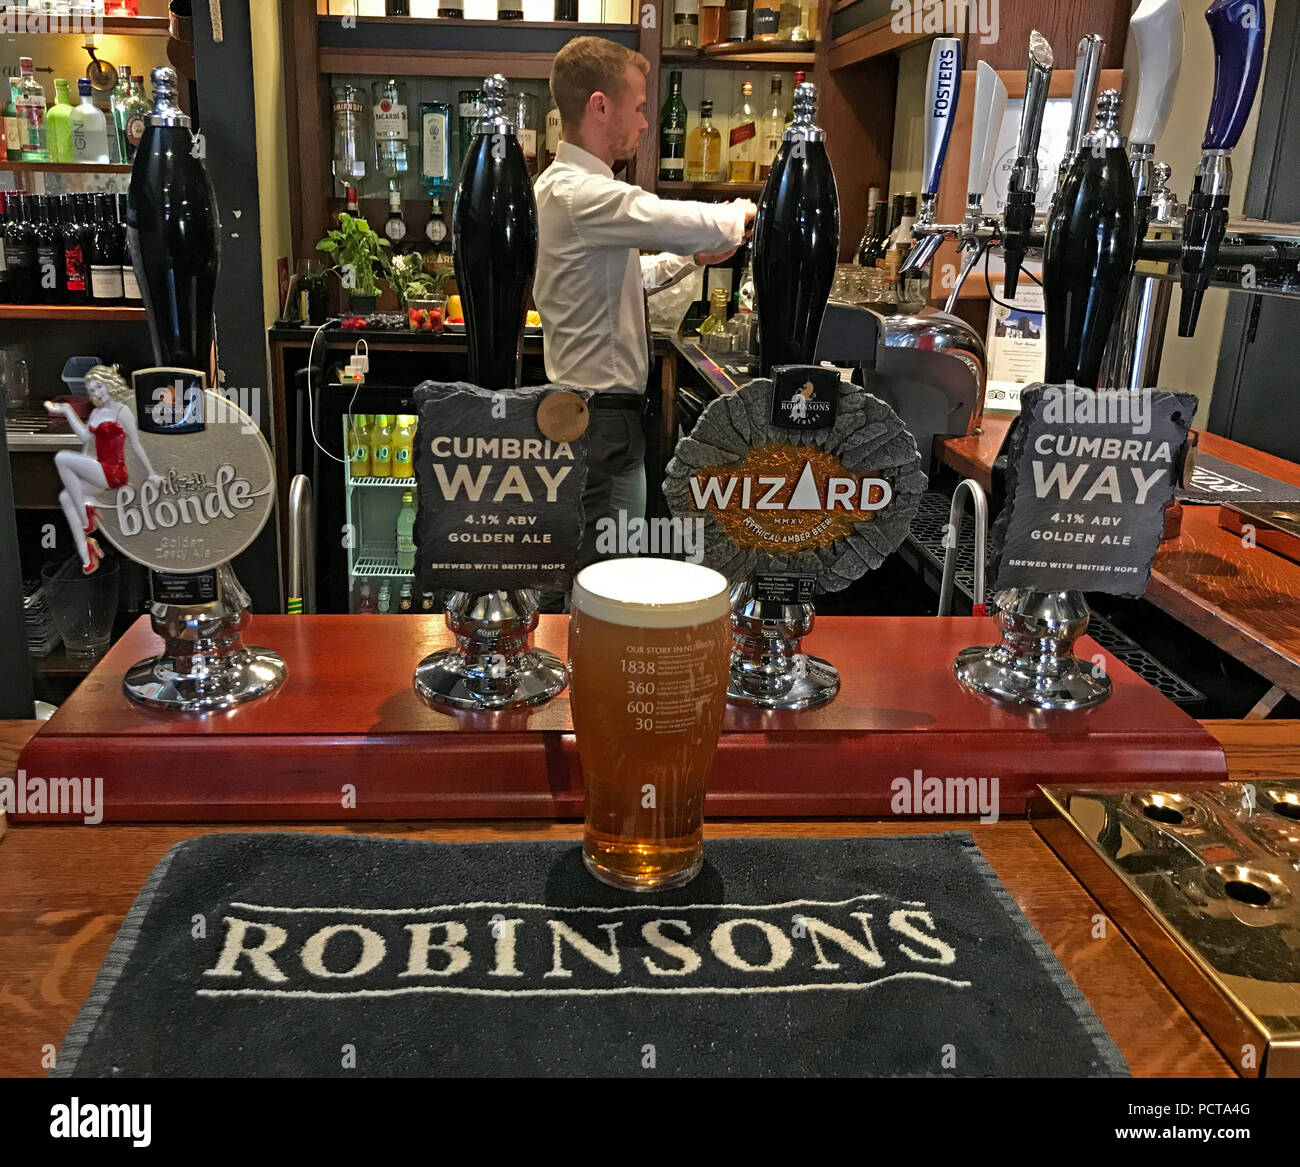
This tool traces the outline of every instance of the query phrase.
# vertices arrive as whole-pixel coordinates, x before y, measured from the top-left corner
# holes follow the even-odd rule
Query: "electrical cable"
[[[345,464],[350,461],[350,456],[341,457],[326,449],[317,435],[314,420],[314,394],[312,384],[312,374],[314,367],[314,353],[317,341],[322,333],[334,322],[327,321],[315,329],[309,349],[307,372],[307,407],[310,435],[313,443],[321,453],[341,464]],[[345,413],[350,416],[360,388],[360,382],[357,382]],[[368,360],[368,344],[364,338],[360,338],[354,349],[354,355],[359,355],[362,344],[366,346],[365,351]]]
[[[1007,303],[994,295],[991,282],[990,267],[991,248],[986,248],[984,258],[984,273],[988,294],[992,302],[1011,311],[1017,310],[1014,305]],[[1022,266],[1022,274],[1026,276],[1035,284],[1041,288],[1041,281],[1030,271]]]

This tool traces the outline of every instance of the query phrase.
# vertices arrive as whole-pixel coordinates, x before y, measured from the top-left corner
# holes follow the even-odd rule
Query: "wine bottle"
[[[62,209],[62,231],[64,252],[65,278],[69,303],[83,305],[91,303],[90,259],[93,241],[93,224],[83,220],[83,209],[87,195],[66,195]]]
[[[474,384],[492,390],[518,387],[526,303],[532,285],[538,250],[537,211],[527,167],[511,121],[504,113],[510,90],[504,77],[496,73],[484,81],[484,111],[466,155],[453,212],[453,260],[466,323],[470,379]]]
[[[1121,101],[1118,91],[1108,90],[1098,98],[1096,126],[1072,164],[1047,227],[1043,276],[1047,338],[1046,376],[1049,383],[1097,388],[1107,342],[1128,285],[1136,248],[1136,203],[1130,163],[1118,129]]]
[[[795,117],[783,136],[783,141],[759,202],[754,237],[754,276],[760,336],[760,376],[768,376],[775,365],[812,363],[838,257],[840,223],[836,181],[826,150],[823,131],[815,125],[816,88],[806,81],[795,88]]]
[[[35,228],[35,250],[37,266],[37,293],[39,303],[58,304],[66,302],[67,292],[63,242],[61,229],[56,217],[54,200],[46,195],[37,198],[37,210]]]
[[[861,266],[874,268],[885,251],[886,227],[891,207],[887,200],[876,199],[871,209],[867,228],[859,248],[858,261]]]
[[[96,194],[95,199],[95,216],[90,265],[92,300],[96,306],[110,306],[122,304],[124,295],[122,272],[122,249],[120,235],[116,222],[115,205],[110,195]]]
[[[35,232],[29,220],[31,201],[35,196],[14,192],[9,195],[9,220],[6,227],[5,257],[10,296],[14,304],[28,305],[36,302],[39,279],[36,259]]]
[[[140,307],[142,303],[141,291],[135,273],[133,259],[131,254],[127,224],[128,206],[128,195],[120,192],[116,197],[117,225],[121,250],[121,267],[123,283],[123,303],[130,307]]]
[[[12,301],[9,290],[7,263],[5,257],[5,241],[9,218],[9,204],[13,196],[12,192],[0,191],[0,303],[8,303]]]
[[[203,163],[194,150],[189,118],[176,106],[177,74],[170,66],[153,69],[154,107],[137,148],[129,185],[128,240],[148,321],[155,362],[164,370],[163,383],[174,383],[177,369],[185,374],[185,406],[163,422],[155,420],[152,378],[135,377],[138,411],[142,428],[153,428],[169,433],[190,432],[203,428],[201,415],[192,421],[190,410],[204,387],[212,349],[214,294],[220,262],[221,240],[216,198]]]

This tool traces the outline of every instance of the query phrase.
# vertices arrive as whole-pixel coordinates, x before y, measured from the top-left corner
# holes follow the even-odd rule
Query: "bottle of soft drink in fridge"
[[[413,572],[415,565],[415,550],[414,533],[416,513],[415,508],[415,496],[413,491],[407,490],[402,493],[402,504],[397,518],[396,529],[396,549],[397,567],[400,571]]]
[[[393,424],[391,415],[377,415],[372,426],[371,441],[371,476],[386,478],[393,476],[392,453]]]
[[[392,453],[392,477],[397,478],[413,478],[413,447],[417,419],[412,415],[398,415],[391,445]]]
[[[350,417],[351,438],[350,443],[350,474],[353,479],[371,476],[371,419],[368,415],[358,414]]]

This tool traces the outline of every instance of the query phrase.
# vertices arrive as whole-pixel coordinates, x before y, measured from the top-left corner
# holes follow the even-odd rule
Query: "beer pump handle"
[[[1005,114],[1008,97],[1006,86],[993,67],[981,60],[978,65],[976,91],[974,105],[967,207],[969,213],[979,214],[983,196],[990,182],[997,144]]]
[[[933,40],[926,82],[926,107],[921,202],[917,224],[918,238],[901,265],[900,275],[924,268],[943,241],[943,234],[924,234],[925,229],[934,226],[941,175],[956,118],[961,85],[962,50],[959,38],[940,37]]]
[[[1171,112],[1184,52],[1184,21],[1180,0],[1143,0],[1130,22],[1130,32],[1136,48],[1137,94],[1129,136],[1133,152],[1143,146],[1154,147],[1161,137]]]
[[[1084,136],[1091,127],[1093,109],[1096,102],[1102,61],[1106,43],[1099,34],[1087,34],[1079,43],[1073,85],[1071,119],[1068,127],[1065,149],[1059,170],[1058,189],[1082,145]]]
[[[962,76],[962,48],[960,39],[943,37],[933,41],[926,84],[927,111],[926,115],[922,185],[922,218],[928,210],[932,219],[934,204],[938,194],[943,166],[955,123]]]
[[[1262,71],[1266,32],[1263,0],[1213,0],[1206,13],[1215,51],[1215,79],[1201,162],[1198,168],[1184,226],[1181,285],[1182,289],[1179,336],[1194,336],[1204,295],[1213,274],[1227,226],[1232,174],[1230,154],[1239,141],[1254,103]]]
[[[1203,149],[1222,151],[1234,149],[1238,143],[1253,106],[1262,72],[1265,46],[1265,12],[1261,0],[1214,0],[1205,14],[1213,40],[1215,55],[1215,80]]]
[[[1033,226],[1039,179],[1038,149],[1054,63],[1051,45],[1036,29],[1030,35],[1026,90],[1018,140],[1017,159],[1010,176],[1004,216],[1003,245],[1005,265],[1004,287],[1007,298],[1015,298],[1019,276]]]

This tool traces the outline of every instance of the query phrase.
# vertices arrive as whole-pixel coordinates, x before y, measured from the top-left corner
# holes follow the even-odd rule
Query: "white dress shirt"
[[[583,149],[562,140],[553,161],[535,183],[540,249],[532,294],[543,324],[546,372],[550,382],[588,389],[644,392],[647,383],[649,354],[644,296],[672,285],[697,267],[691,255],[731,250],[745,238],[745,212],[742,206],[661,199],[633,185],[616,180],[609,166]],[[639,257],[639,250],[665,249],[663,254]]]

